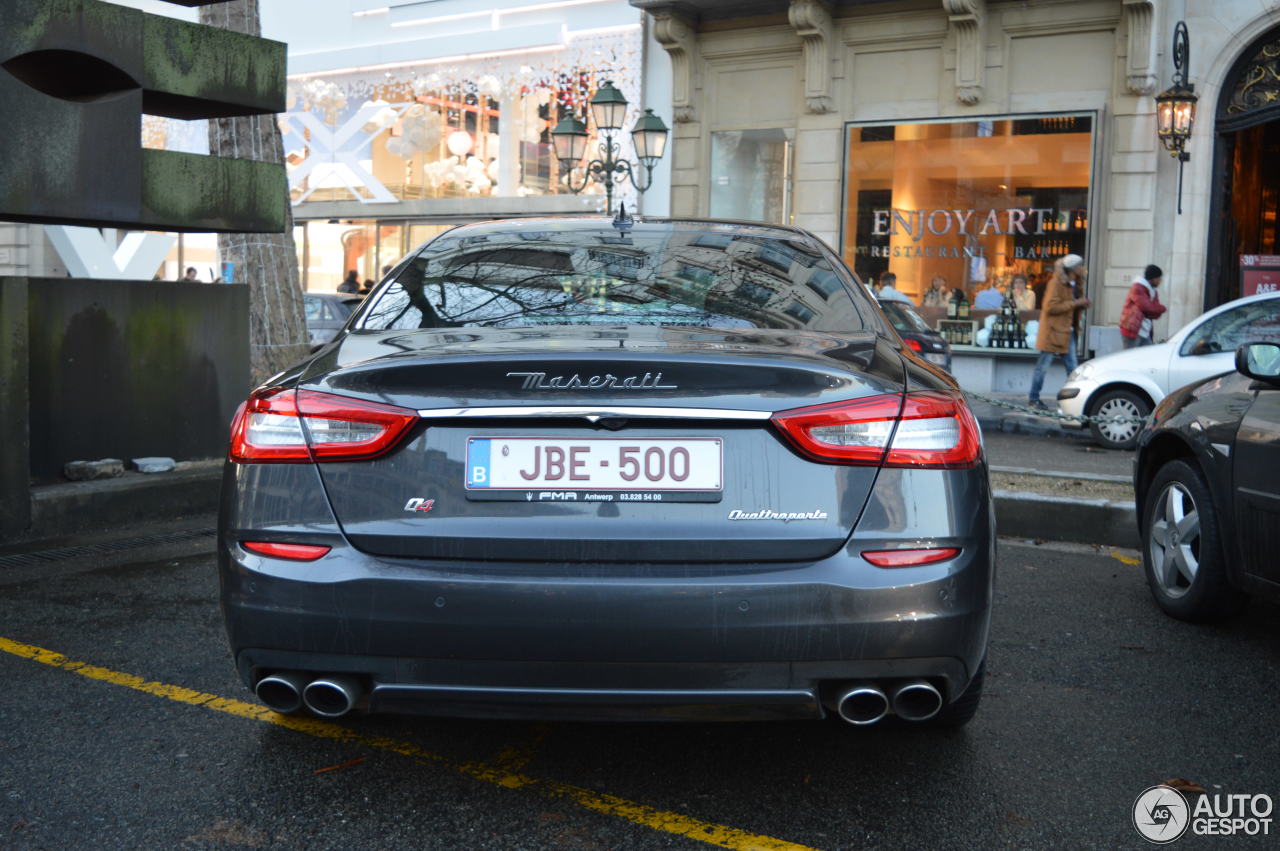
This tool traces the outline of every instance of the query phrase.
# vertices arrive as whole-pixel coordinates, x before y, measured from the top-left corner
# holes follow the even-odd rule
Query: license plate
[[[722,442],[720,438],[537,438],[473,437],[468,439],[465,484],[468,499],[535,501],[682,502],[719,501],[723,487]]]

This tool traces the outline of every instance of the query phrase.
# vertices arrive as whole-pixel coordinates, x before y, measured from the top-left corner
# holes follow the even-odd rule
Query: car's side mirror
[[[1280,386],[1280,344],[1267,342],[1245,344],[1236,349],[1235,362],[1237,371],[1246,376],[1276,386]]]

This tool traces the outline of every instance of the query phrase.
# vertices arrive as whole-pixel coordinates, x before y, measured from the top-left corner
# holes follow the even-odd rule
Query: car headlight
[[[1085,379],[1090,375],[1094,368],[1092,363],[1086,363],[1077,367],[1068,377],[1068,382],[1071,382]]]

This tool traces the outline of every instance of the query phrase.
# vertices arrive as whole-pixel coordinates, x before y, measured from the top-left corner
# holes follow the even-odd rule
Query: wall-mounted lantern
[[[1173,56],[1175,71],[1172,86],[1155,97],[1158,135],[1163,145],[1179,162],[1179,175],[1177,205],[1177,213],[1181,214],[1183,167],[1191,158],[1185,147],[1192,135],[1198,98],[1194,91],[1194,85],[1187,81],[1189,65],[1189,37],[1185,21],[1179,21],[1174,29]]]

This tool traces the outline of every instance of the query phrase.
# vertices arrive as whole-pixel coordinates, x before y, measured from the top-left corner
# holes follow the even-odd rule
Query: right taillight
[[[913,393],[875,396],[844,402],[779,412],[771,420],[803,454],[817,460],[830,463],[918,468],[961,468],[973,466],[982,457],[978,425],[958,394],[929,391]]]
[[[416,412],[408,409],[315,391],[273,387],[256,390],[237,414],[232,426],[230,459],[239,463],[362,460],[378,457],[391,449],[417,419]]]

